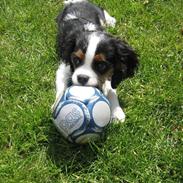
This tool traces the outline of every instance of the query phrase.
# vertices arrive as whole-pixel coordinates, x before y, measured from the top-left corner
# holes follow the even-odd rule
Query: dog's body
[[[64,2],[65,6],[64,10],[59,15],[57,18],[58,27],[57,44],[57,50],[60,60],[62,61],[56,73],[56,101],[62,95],[71,82],[74,85],[92,86],[100,88],[108,98],[111,104],[112,117],[119,120],[124,121],[125,116],[119,104],[115,89],[121,81],[133,75],[138,63],[137,54],[124,42],[111,36],[104,31],[104,26],[115,26],[116,20],[112,17],[104,10],[92,4],[85,0],[68,0]]]

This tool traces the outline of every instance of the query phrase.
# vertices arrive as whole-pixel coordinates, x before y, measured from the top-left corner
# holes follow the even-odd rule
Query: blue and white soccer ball
[[[103,132],[104,128],[108,125],[111,119],[111,113],[109,101],[106,98],[99,90],[93,87],[79,86],[72,86],[66,90],[63,96],[59,100],[56,105],[53,113],[54,123],[63,136],[72,142],[82,144],[95,140],[99,138]]]

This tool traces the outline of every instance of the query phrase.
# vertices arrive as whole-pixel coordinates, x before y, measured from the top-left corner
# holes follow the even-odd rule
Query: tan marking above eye
[[[105,55],[101,54],[97,54],[96,56],[95,54],[94,60],[99,62],[100,61],[106,61]]]
[[[85,55],[80,48],[78,51],[74,52],[74,55],[80,59],[82,62],[84,60],[85,56]]]

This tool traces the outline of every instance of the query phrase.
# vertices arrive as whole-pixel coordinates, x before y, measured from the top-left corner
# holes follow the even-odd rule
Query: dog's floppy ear
[[[139,63],[138,60],[137,55],[133,49],[126,43],[118,39],[113,39],[112,42],[112,44],[115,49],[115,54],[114,65],[114,69],[112,77],[111,84],[113,88],[116,88],[119,83],[123,80],[134,75],[135,71],[137,68]]]
[[[63,20],[67,12],[67,8],[65,8],[63,12],[59,14],[55,20],[56,20],[58,28],[58,32],[56,40],[56,49],[58,57],[67,63],[70,63],[71,61],[71,54],[74,50],[76,42],[76,38],[77,32],[71,29],[69,25],[65,24]],[[67,34],[64,33],[67,32]]]
[[[60,31],[57,36],[57,42],[56,46],[57,50],[57,53],[59,57],[59,59],[63,59],[66,63],[70,63],[71,61],[71,54],[74,50],[76,42],[76,34],[73,32],[71,30],[69,34],[68,32],[68,34],[64,36],[62,32],[63,31]]]

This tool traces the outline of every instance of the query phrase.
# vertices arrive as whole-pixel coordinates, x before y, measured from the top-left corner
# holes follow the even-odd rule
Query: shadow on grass
[[[127,106],[126,102],[122,99],[118,98],[120,106],[122,107],[122,109],[126,108]]]
[[[92,144],[81,145],[73,144],[64,139],[60,133],[58,132],[51,119],[50,118],[49,123],[51,122],[49,130],[47,133],[48,137],[48,150],[47,152],[49,157],[54,164],[64,172],[67,174],[77,172],[82,170],[83,171],[88,171],[88,167],[90,167],[93,162],[97,159],[97,152],[99,147],[103,144],[99,142],[96,144],[92,143]]]
[[[56,165],[60,170],[61,168],[62,173],[69,174],[70,174],[82,171],[83,173],[88,172],[89,172],[92,167],[98,159],[98,158],[102,158],[102,150],[106,144],[106,141],[107,137],[110,137],[110,142],[113,138],[116,138],[116,134],[120,133],[120,124],[113,123],[109,125],[101,139],[101,140],[97,141],[97,142],[84,145],[81,145],[73,144],[67,141],[58,131],[53,123],[52,119],[51,118],[47,116],[47,117],[42,119],[42,123],[45,127],[45,136],[47,136],[47,141],[45,145],[47,148],[47,155],[49,159],[51,159],[52,163]]]

